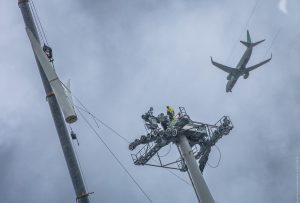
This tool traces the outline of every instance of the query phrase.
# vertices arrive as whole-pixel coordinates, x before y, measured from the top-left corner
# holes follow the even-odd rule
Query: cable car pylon
[[[191,180],[193,185],[198,199],[200,203],[216,203],[202,175],[204,169],[208,159],[211,149],[224,135],[228,135],[233,128],[232,122],[228,116],[223,116],[217,123],[213,125],[191,120],[184,107],[179,107],[179,112],[175,118],[175,116],[165,115],[162,113],[157,116],[153,116],[153,108],[151,107],[149,111],[142,115],[142,118],[145,122],[147,133],[129,144],[129,148],[132,152],[141,145],[143,145],[137,153],[131,155],[135,165],[144,165],[153,166],[171,169],[176,169],[184,172],[188,171]],[[159,151],[164,147],[173,143],[177,145],[181,156],[176,160],[164,164],[162,158],[159,154]],[[157,164],[150,163],[150,160],[155,157],[158,159]],[[199,165],[197,162],[198,159]]]

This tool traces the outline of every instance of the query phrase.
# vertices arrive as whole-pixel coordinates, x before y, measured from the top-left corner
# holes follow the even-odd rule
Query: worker
[[[51,63],[52,62],[54,61],[53,57],[52,48],[48,46],[45,44],[43,46],[43,50]]]
[[[167,114],[169,117],[170,121],[173,121],[175,118],[175,114],[173,108],[169,106],[167,106]]]
[[[170,121],[168,117],[169,116],[166,116],[162,113],[157,116],[159,117],[157,117],[159,122],[160,122],[163,129],[164,130],[166,130],[168,128]]]

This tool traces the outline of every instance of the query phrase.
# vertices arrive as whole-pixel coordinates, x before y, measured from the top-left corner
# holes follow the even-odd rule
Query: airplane
[[[232,92],[232,89],[239,78],[241,76],[243,76],[246,80],[249,76],[249,72],[269,62],[272,58],[272,53],[270,58],[255,65],[246,68],[246,66],[251,56],[253,47],[266,40],[263,40],[253,43],[250,36],[248,29],[247,31],[247,42],[243,41],[239,41],[243,44],[247,47],[247,48],[239,62],[236,67],[237,68],[232,68],[218,63],[214,61],[211,56],[211,61],[213,65],[228,73],[227,79],[228,81],[226,87],[226,92]]]

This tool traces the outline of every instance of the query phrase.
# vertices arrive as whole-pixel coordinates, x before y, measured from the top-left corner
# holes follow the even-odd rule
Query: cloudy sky
[[[218,142],[223,157],[217,169],[206,167],[204,176],[215,199],[220,203],[241,202],[245,203],[260,202],[269,203],[296,202],[296,155],[300,145],[299,130],[300,45],[299,40],[300,4],[298,0],[279,1],[275,0],[217,0],[213,1],[189,0],[133,0],[129,1],[115,0],[39,1],[35,3],[50,44],[54,50],[56,70],[64,82],[71,77],[73,93],[96,115],[129,140],[133,140],[145,132],[140,115],[153,105],[156,114],[165,111],[165,105],[184,106],[193,120],[214,124],[223,114],[230,116],[235,127],[231,134]],[[21,202],[28,203],[75,202],[75,196],[66,165],[28,39],[25,32],[23,20],[16,0],[0,0],[0,87],[1,91],[0,136],[0,202],[15,203]],[[118,202],[139,203],[147,200],[79,116],[79,121],[72,126],[79,138],[80,146],[76,147],[89,190],[95,192],[91,198],[93,203],[100,202],[114,203]],[[101,124],[98,131],[155,203],[175,202],[197,202],[193,188],[164,169],[133,166],[128,145]],[[230,94],[225,93],[226,74],[211,65],[210,56],[220,63],[235,66],[246,48],[237,41],[246,39],[246,29],[250,30],[253,41],[267,40],[255,48],[249,66],[257,63],[273,54],[273,61],[252,72],[247,80],[241,78]],[[218,152],[214,149],[209,160],[212,165],[218,161]],[[170,156],[177,157],[176,147],[172,146]],[[188,175],[174,171],[178,175],[188,181]]]

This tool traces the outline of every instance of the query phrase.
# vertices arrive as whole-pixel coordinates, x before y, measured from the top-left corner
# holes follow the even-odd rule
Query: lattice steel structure
[[[142,136],[138,139],[134,140],[129,146],[129,149],[133,151],[140,145],[145,145],[135,154],[131,154],[133,161],[135,165],[144,165],[168,168],[173,169],[177,169],[181,171],[186,171],[187,169],[181,156],[172,162],[167,163],[163,163],[159,154],[159,150],[172,143],[177,145],[179,140],[180,135],[186,136],[190,144],[193,149],[193,153],[196,159],[199,163],[199,167],[202,173],[207,162],[211,149],[216,143],[220,139],[225,135],[228,135],[233,128],[232,122],[228,116],[223,116],[217,123],[213,125],[191,120],[187,114],[184,107],[179,107],[180,112],[177,115],[175,120],[171,122],[167,115],[159,114],[157,117],[153,115],[153,110],[150,110],[142,116],[147,130],[147,134]],[[157,156],[159,164],[148,163],[152,157]],[[176,168],[173,164],[177,164]]]

